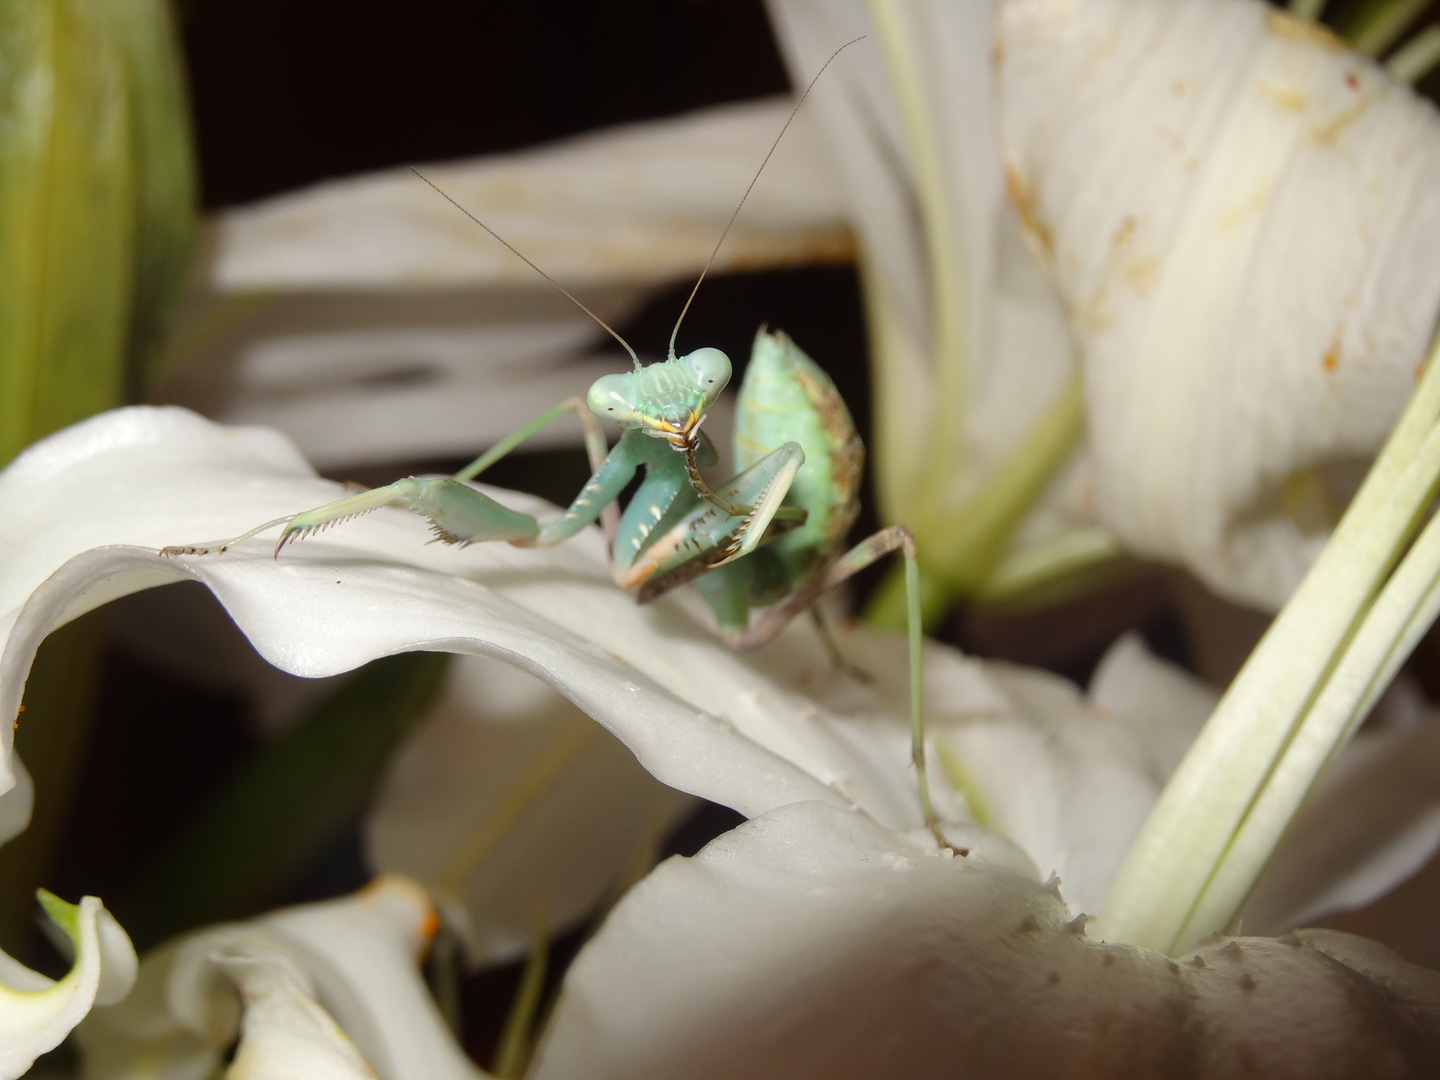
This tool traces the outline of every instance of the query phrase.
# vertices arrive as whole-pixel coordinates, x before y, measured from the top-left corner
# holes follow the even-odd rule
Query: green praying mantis
[[[426,517],[438,539],[451,545],[500,540],[521,547],[552,547],[598,521],[606,527],[613,579],[644,604],[692,581],[713,612],[725,640],[737,650],[756,649],[773,639],[795,616],[878,558],[899,551],[905,559],[908,618],[910,712],[913,759],[925,823],[943,848],[949,848],[932,807],[926,770],[921,682],[921,628],[915,543],[905,526],[888,526],[844,551],[844,541],[857,516],[865,452],[848,410],[828,375],[784,333],[758,332],[738,400],[734,436],[737,474],[712,489],[700,471],[718,463],[715,448],[701,427],[709,410],[730,381],[733,366],[724,351],[706,346],[679,357],[674,350],[679,327],[710,267],[708,261],[672,331],[666,361],[644,365],[622,337],[509,243],[438,188],[438,192],[538,272],[620,342],[635,363],[632,371],[602,376],[583,399],[570,398],[532,420],[449,478],[407,478],[261,525],[221,545],[165,547],[163,556],[217,552],[272,528],[282,527],[274,552],[321,529],[385,506],[407,507]],[[593,473],[561,516],[546,522],[510,509],[466,483],[567,411],[580,418]],[[619,498],[643,466],[644,476],[622,514],[616,512]],[[609,420],[623,431],[614,448],[609,447],[600,420]]]

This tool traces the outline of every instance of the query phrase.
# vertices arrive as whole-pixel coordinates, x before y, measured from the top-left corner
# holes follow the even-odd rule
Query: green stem
[[[496,1076],[502,1079],[523,1077],[531,1054],[534,1023],[540,1004],[545,982],[549,944],[543,912],[536,911],[535,928],[522,977],[500,1038],[494,1066]]]
[[[1440,533],[1430,528],[1392,577],[1391,573],[1440,482],[1440,341],[1438,337],[1411,401],[1321,555],[1240,672],[1157,801],[1103,905],[1096,932],[1107,938],[1174,952],[1230,925],[1301,803],[1423,631],[1435,609],[1435,579],[1440,567]]]
[[[968,346],[965,302],[967,295],[962,239],[955,217],[951,184],[943,158],[945,140],[924,82],[925,61],[907,16],[907,5],[886,0],[867,0],[867,6],[884,59],[902,122],[924,234],[930,291],[931,347],[935,385],[928,435],[930,444],[917,490],[924,492],[941,492],[958,466],[964,449],[964,424],[944,423],[947,419],[966,415]]]
[[[1412,86],[1428,75],[1440,62],[1440,25],[1431,25],[1395,51],[1385,64],[1386,71],[1394,80],[1405,85]]]
[[[1399,40],[1430,5],[1431,0],[1373,0],[1361,8],[1359,12],[1342,27],[1342,33],[1351,43],[1356,52],[1369,57],[1379,56]]]
[[[922,609],[927,627],[934,627],[957,598],[969,598],[983,589],[1004,556],[1011,535],[1072,451],[1084,431],[1083,387],[1077,372],[1015,450],[973,497],[952,512],[927,515],[925,531],[915,530],[920,551]],[[876,625],[903,628],[903,580],[893,571],[867,607],[865,618]]]

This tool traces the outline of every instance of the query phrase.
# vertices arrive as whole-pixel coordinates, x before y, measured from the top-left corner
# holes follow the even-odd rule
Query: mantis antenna
[[[411,171],[434,190],[538,273],[620,343],[632,359],[637,370],[642,366],[635,351],[622,336],[531,260],[412,165]]]
[[[835,50],[811,80],[773,142],[745,191],[721,234],[683,308],[672,332],[668,348],[668,359],[675,360],[675,344],[680,326],[724,241],[760,176],[802,105],[821,76],[839,54],[850,46],[863,39],[864,34],[843,44]]]

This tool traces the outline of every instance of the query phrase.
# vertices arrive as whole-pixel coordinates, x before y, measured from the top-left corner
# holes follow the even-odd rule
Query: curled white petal
[[[1041,876],[1058,874],[1071,915],[1096,912],[1130,844],[1149,813],[1164,782],[1212,706],[1216,696],[1180,670],[1151,656],[1137,637],[1125,637],[1112,648],[1099,666],[1088,695],[1060,677],[1011,665],[985,665],[950,654],[936,659],[927,675],[930,721],[948,777],[964,792],[981,823],[1002,832],[1029,854]]]
[[[428,544],[423,522],[408,513],[385,509],[291,548],[277,561],[263,538],[222,554],[163,559],[160,546],[236,534],[258,522],[331,500],[341,488],[317,478],[282,438],[264,430],[223,428],[178,409],[130,409],[96,417],[32,448],[0,476],[0,498],[14,495],[32,516],[1,522],[0,630],[7,637],[0,661],[0,707],[14,709],[36,645],[64,620],[125,593],[188,577],[207,584],[266,660],[306,677],[333,674],[397,651],[432,649],[500,656],[545,678],[620,737],[650,771],[671,785],[753,813],[800,798],[866,803],[871,812],[897,824],[919,820],[910,783],[849,749],[833,728],[898,721],[871,698],[854,720],[821,709],[792,687],[828,669],[819,640],[802,629],[767,651],[765,666],[789,673],[783,682],[759,675],[749,662],[718,647],[713,634],[678,595],[642,609],[612,584],[598,530],[550,550],[521,550],[497,543],[458,549]],[[545,514],[552,508],[508,493],[509,504]],[[0,751],[8,764],[11,732],[0,729]]]
[[[374,1075],[356,1048],[328,1013],[316,1001],[308,978],[283,952],[258,942],[212,949],[206,959],[233,982],[245,1002],[241,1035],[234,1059],[226,1073],[228,1080],[283,1080],[299,1075],[314,1080],[371,1080]]]
[[[383,1080],[476,1080],[481,1074],[456,1044],[418,971],[438,919],[426,893],[415,881],[387,874],[350,898],[280,910],[255,922],[279,936],[290,953],[302,962],[317,986],[320,997]]]
[[[96,897],[86,897],[73,906],[45,893],[41,901],[54,922],[73,945],[75,956],[70,972],[56,981],[28,969],[0,951],[0,1079],[9,1080],[26,1072],[39,1055],[55,1048],[96,1004],[106,1004],[123,998],[135,981],[137,958],[128,937]]]
[[[440,1080],[476,1080],[484,1075],[469,1062],[442,1021],[417,968],[436,921],[433,909],[422,887],[398,877],[382,877],[354,896],[279,911],[247,923],[220,925],[187,935],[147,953],[134,994],[117,1006],[95,1011],[76,1032],[90,1080],[127,1080],[143,1074],[170,1080],[202,1080],[213,1073],[238,1034],[240,1041],[232,1071],[236,1075],[286,1075],[371,1076],[387,1080],[428,1077]]]

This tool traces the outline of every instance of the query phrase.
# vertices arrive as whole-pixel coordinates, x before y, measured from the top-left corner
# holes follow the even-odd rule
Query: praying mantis
[[[271,528],[282,528],[274,553],[314,532],[385,506],[407,507],[427,518],[437,539],[451,545],[501,540],[520,547],[552,547],[599,521],[606,527],[613,580],[644,604],[692,581],[711,609],[728,644],[741,651],[761,647],[823,595],[878,559],[898,551],[905,558],[908,623],[911,750],[925,823],[942,847],[951,850],[932,807],[926,770],[921,683],[921,631],[915,542],[905,526],[889,526],[843,551],[844,540],[858,513],[865,451],[846,406],[828,375],[784,333],[758,332],[737,404],[734,440],[737,474],[712,489],[700,471],[717,463],[717,454],[701,424],[732,376],[732,363],[723,351],[707,346],[677,357],[675,345],[680,326],[710,267],[708,261],[675,324],[665,361],[645,365],[620,335],[489,227],[456,203],[459,209],[548,280],[616,339],[633,359],[634,370],[600,377],[584,399],[570,398],[535,418],[449,478],[406,478],[258,526],[224,544],[162,548],[162,556],[217,553]],[[582,423],[593,475],[559,517],[545,522],[508,508],[467,483],[549,423],[572,411]],[[643,467],[645,475],[621,515],[616,513],[617,500]],[[623,433],[613,448],[609,447],[600,420],[612,421]],[[798,112],[820,73],[795,105]]]

